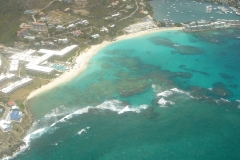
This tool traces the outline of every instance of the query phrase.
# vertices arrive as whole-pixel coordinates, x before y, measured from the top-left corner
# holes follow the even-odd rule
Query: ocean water
[[[38,118],[24,140],[27,145],[22,147],[21,151],[13,159],[22,160],[59,159],[63,160],[72,159],[104,160],[121,159],[199,159],[240,159],[239,149],[240,137],[240,71],[240,48],[239,29],[225,29],[205,32],[187,33],[180,31],[166,31],[121,41],[117,41],[99,51],[90,61],[88,68],[81,74],[70,81],[65,83],[34,98],[29,101],[33,114]]]
[[[236,15],[234,11],[227,6],[222,4],[216,4],[208,2],[205,2],[197,0],[196,1],[190,0],[151,0],[153,1],[149,1],[149,2],[153,8],[154,13],[153,18],[157,20],[161,21],[165,19],[173,20],[173,22],[179,22],[177,23],[183,22],[198,21],[202,19],[207,21],[221,19],[225,19],[240,20],[240,16]],[[229,12],[225,13],[218,9],[219,6],[227,8]],[[212,7],[212,12],[210,13],[206,13],[206,6],[208,6],[211,5]],[[219,11],[223,12],[221,13],[223,14],[219,14]]]

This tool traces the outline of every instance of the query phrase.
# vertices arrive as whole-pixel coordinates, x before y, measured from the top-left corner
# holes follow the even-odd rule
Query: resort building
[[[98,34],[93,34],[95,35],[90,36],[95,39],[100,37],[100,35]]]
[[[10,64],[9,71],[11,72],[18,71],[19,67],[19,60],[12,60]]]
[[[11,127],[11,121],[4,120],[0,120],[0,128],[5,132],[9,131]]]
[[[47,28],[46,23],[42,23],[34,22],[33,24],[32,22],[33,30],[34,31],[36,31],[41,32],[46,30]]]
[[[20,80],[10,84],[6,87],[2,88],[1,91],[2,93],[7,94],[13,93],[15,91],[31,83],[32,81],[32,79],[30,78],[24,78]]]
[[[24,28],[17,32],[17,37],[21,38],[25,38],[23,37],[28,34],[30,31],[30,27],[26,27],[28,28]]]
[[[40,65],[45,62],[51,58],[55,56],[56,57],[62,58],[70,53],[76,49],[77,49],[78,45],[70,45],[72,46],[68,46],[59,51],[55,50],[41,49],[39,51],[33,50],[30,49],[11,56],[10,59],[12,59],[12,61],[16,62],[20,61],[25,63],[26,65],[26,70],[32,73],[36,73],[48,74],[48,75],[53,73],[55,70],[54,68],[43,66]],[[59,39],[59,42],[64,44],[68,43],[68,39]],[[39,55],[35,55],[36,52]],[[39,56],[40,55],[42,56]]]
[[[5,76],[6,78],[11,79],[15,78],[17,76],[14,74],[10,73],[6,73]]]
[[[0,75],[0,83],[5,82],[3,81],[7,80],[6,76],[4,75]]]
[[[33,71],[31,72],[36,72],[46,74],[50,74],[54,72],[54,69],[49,67],[41,66],[39,65],[29,64],[27,65],[26,66],[26,70],[31,71],[29,72]]]
[[[15,75],[11,73],[6,73],[8,74],[4,74],[0,75],[0,83],[2,83],[6,81],[6,80],[10,80],[14,78],[15,76]]]
[[[53,56],[62,57],[63,57],[74,50],[79,46],[77,45],[70,45],[72,46],[68,46],[63,49],[59,51],[53,50],[41,49],[37,52],[39,53],[48,54],[52,54]]]

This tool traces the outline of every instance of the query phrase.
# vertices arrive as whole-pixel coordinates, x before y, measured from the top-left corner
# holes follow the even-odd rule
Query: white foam
[[[170,89],[170,90],[175,92],[187,94],[188,96],[189,93],[184,91],[177,88],[174,88]]]
[[[222,98],[220,99],[225,102],[231,102],[229,100]]]
[[[240,103],[240,100],[236,100],[236,101]]]
[[[240,109],[240,105],[238,105],[238,109]]]
[[[61,106],[60,106],[54,109],[49,113],[44,116],[44,118],[49,118],[50,120],[50,118],[62,116],[72,112],[72,110],[68,108],[63,105]]]
[[[25,142],[25,145],[20,146],[20,147],[19,151],[15,152],[13,155],[13,156],[4,157],[3,160],[9,160],[14,158],[18,155],[22,153],[28,148],[29,148],[31,140],[34,139],[38,138],[45,133],[47,129],[46,128],[42,128],[40,129],[39,129],[31,133],[24,137],[23,141]]]
[[[81,130],[76,134],[80,135],[84,132],[88,132],[84,129]]]
[[[176,104],[174,102],[165,100],[166,99],[162,98],[158,101],[158,104],[162,105],[159,107],[167,107],[167,104],[174,105],[172,104]]]
[[[4,160],[8,160],[14,158],[19,154],[20,154],[26,150],[29,146],[32,139],[38,138],[43,134],[49,130],[50,128],[56,130],[57,127],[55,125],[58,123],[62,123],[72,118],[76,115],[79,115],[84,114],[89,112],[89,109],[94,109],[94,108],[102,110],[110,110],[116,112],[120,114],[127,112],[134,112],[138,113],[143,109],[145,109],[149,106],[145,105],[142,105],[137,107],[125,106],[123,105],[121,101],[115,100],[109,100],[111,101],[106,101],[99,105],[95,107],[88,106],[74,111],[63,106],[61,106],[53,110],[49,113],[45,115],[43,120],[47,120],[48,123],[42,123],[46,126],[36,130],[36,128],[39,128],[39,121],[34,122],[34,124],[29,131],[33,131],[25,137],[24,137],[23,141],[25,142],[25,146],[21,146],[20,151],[16,152],[12,157],[5,157]],[[86,127],[86,128],[79,131],[78,133],[79,135],[87,131],[90,127]],[[48,124],[50,120],[55,122],[50,125]],[[59,116],[64,116],[63,118],[59,119]]]
[[[86,128],[80,130],[77,134],[80,135],[83,133],[86,133],[87,131],[90,127],[86,127]]]
[[[149,106],[145,105],[141,105],[140,107],[136,107],[132,108],[134,107],[130,108],[129,106],[124,107],[123,109],[118,112],[118,114],[121,114],[127,112],[132,112],[141,113],[139,112],[143,109],[145,109]]]
[[[56,125],[56,124],[61,122],[61,123],[65,122],[70,119],[73,118],[74,115],[78,115],[86,113],[88,113],[89,108],[94,108],[92,107],[84,107],[86,108],[82,108],[73,112],[74,113],[71,113],[65,116],[59,120],[50,125],[50,127],[52,127]]]
[[[167,97],[173,94],[173,92],[168,90],[165,91],[157,94],[157,96]]]

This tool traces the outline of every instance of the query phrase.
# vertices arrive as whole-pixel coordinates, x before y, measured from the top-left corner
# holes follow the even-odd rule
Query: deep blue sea
[[[197,21],[202,19],[207,21],[221,19],[225,19],[240,20],[240,16],[235,14],[235,12],[226,5],[222,4],[216,4],[208,2],[204,2],[199,0],[194,1],[192,0],[151,0],[153,1],[149,1],[149,2],[153,8],[154,13],[153,18],[157,20],[161,21],[165,19],[173,20],[173,22],[184,22]],[[206,13],[206,6],[208,6],[211,5],[212,7],[212,12],[210,13]],[[218,7],[225,7],[229,12],[225,13],[221,11]]]
[[[182,31],[165,31],[121,41],[117,41],[99,51],[90,61],[88,68],[82,73],[70,81],[60,85],[32,99],[28,103],[37,119],[29,133],[24,139],[27,145],[22,147],[22,151],[15,155],[14,160],[51,160],[55,159],[64,160],[124,160],[148,160],[165,159],[200,160],[204,159],[233,160],[240,159],[239,145],[240,141],[240,68],[240,29],[220,29],[218,30],[190,33],[186,33]]]

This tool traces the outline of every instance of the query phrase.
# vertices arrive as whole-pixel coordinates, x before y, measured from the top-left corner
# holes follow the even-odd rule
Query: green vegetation
[[[23,5],[22,7],[21,3],[17,3],[16,1],[12,0],[2,0],[5,2],[1,2],[0,9],[0,43],[8,45],[11,45],[14,41],[16,37],[16,32],[18,29],[20,23],[21,23],[20,19],[22,14],[23,14],[24,10]]]
[[[180,23],[175,23],[174,26],[177,27],[181,27],[183,25]]]
[[[23,100],[16,100],[16,104],[21,108],[19,109],[24,109],[25,107],[23,103]]]
[[[29,2],[30,1],[20,0],[3,0],[1,1],[0,10],[0,44],[2,44],[10,46],[12,45],[16,38],[16,36],[19,26],[22,22],[28,18],[27,16],[24,16],[24,11],[27,9],[32,9],[45,6],[45,5],[51,1],[52,0],[36,0]]]
[[[0,110],[1,108],[2,112],[0,112],[0,117],[2,117],[5,111],[4,107],[0,106]]]

